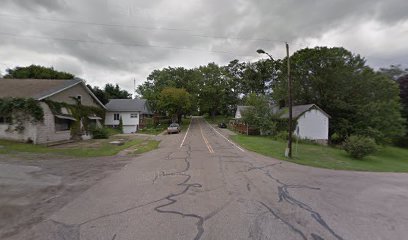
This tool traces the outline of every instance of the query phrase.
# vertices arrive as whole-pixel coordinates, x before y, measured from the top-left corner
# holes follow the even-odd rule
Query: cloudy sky
[[[106,82],[117,83],[131,92],[134,78],[138,85],[143,82],[152,70],[170,66],[194,67],[211,62],[226,64],[231,60],[252,61],[259,58],[255,51],[261,47],[279,59],[285,55],[284,42],[289,42],[292,52],[299,48],[319,46],[342,46],[365,57],[369,65],[375,68],[398,64],[408,67],[408,0],[402,0],[248,0],[153,0],[149,1],[127,0],[0,0],[0,71],[4,74],[6,68],[35,64],[49,66],[75,74],[93,85],[103,86]]]

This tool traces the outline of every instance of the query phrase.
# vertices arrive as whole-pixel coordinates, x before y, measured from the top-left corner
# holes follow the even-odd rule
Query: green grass
[[[41,145],[36,145],[3,140],[0,140],[0,145],[3,146],[0,150],[0,154],[9,154],[21,152],[43,154],[48,154],[61,155],[75,157],[92,157],[111,156],[115,155],[121,151],[130,147],[135,146],[141,145],[146,141],[141,139],[136,139],[125,142],[123,145],[119,146],[113,145],[108,142],[113,140],[112,139],[108,140],[104,139],[105,140],[97,140],[102,142],[97,147],[91,148],[82,147],[72,148],[60,148],[48,147]],[[144,153],[145,152],[155,149],[158,145],[158,142],[156,141],[147,141],[147,147],[142,148]],[[155,146],[153,142],[157,142]]]
[[[149,126],[139,130],[137,133],[147,134],[152,135],[157,135],[161,133],[167,129],[167,125],[162,124],[155,127],[149,127]]]
[[[286,147],[286,142],[276,141],[269,137],[255,136],[235,135],[230,138],[247,149],[267,156],[300,164],[316,167],[341,170],[373,171],[374,172],[408,172],[408,149],[397,148],[389,146],[383,147],[375,154],[367,157],[361,160],[354,159],[348,156],[345,151],[337,148],[311,144],[301,143],[300,142],[296,148],[296,143],[293,144],[293,159],[289,159],[284,156],[284,152]]]
[[[159,143],[161,143],[158,141],[150,140],[145,142],[143,143],[145,144],[140,144],[135,146],[134,148],[137,149],[132,153],[137,154],[141,154],[155,149],[158,148]]]

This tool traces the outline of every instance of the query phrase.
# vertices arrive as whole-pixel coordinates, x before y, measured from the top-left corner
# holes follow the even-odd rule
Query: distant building
[[[145,99],[110,99],[108,103],[105,106],[107,110],[105,117],[105,125],[112,127],[118,127],[121,118],[122,119],[123,127],[123,133],[134,133],[138,131],[140,127],[140,125],[144,118],[152,116],[152,113]]]
[[[49,101],[74,105],[79,103],[82,105],[97,108],[104,109],[104,106],[97,98],[87,87],[83,80],[79,79],[63,80],[35,79],[0,79],[0,99],[13,98],[31,98],[39,102],[44,112],[44,121],[35,123],[31,121],[26,121],[22,123],[23,131],[15,131],[15,124],[12,120],[19,113],[15,112],[10,116],[0,116],[0,138],[3,139],[32,142],[35,144],[48,144],[67,141],[72,139],[71,128],[74,122],[79,122],[80,127],[78,133],[83,139],[87,139],[91,138],[90,133],[84,130],[84,122],[97,126],[101,126],[100,121],[102,118],[93,114],[87,116],[87,120],[75,118],[69,109],[62,107],[59,113],[49,107],[46,102]]]
[[[329,135],[329,122],[330,116],[315,104],[309,104],[307,105],[301,105],[293,106],[292,111],[292,115],[294,120],[296,120],[296,123],[294,127],[294,135],[301,139],[307,139],[315,141],[322,144],[327,144]],[[284,108],[280,109],[275,106],[272,106],[272,112],[281,118],[286,119],[289,117],[288,108]],[[235,119],[242,119],[242,113],[247,109],[252,107],[250,106],[238,106],[235,115]]]

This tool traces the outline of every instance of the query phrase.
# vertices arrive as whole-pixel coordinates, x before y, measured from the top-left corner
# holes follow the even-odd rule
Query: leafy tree
[[[258,95],[251,93],[246,99],[246,105],[252,107],[247,108],[242,114],[243,120],[253,126],[260,130],[261,135],[268,135],[275,134],[277,124],[275,120],[274,122],[275,117],[273,113],[269,104],[269,101],[267,97],[263,95]]]
[[[3,77],[5,78],[24,79],[70,79],[74,78],[74,75],[69,73],[54,70],[54,68],[52,67],[46,67],[35,65],[31,65],[27,67],[16,67],[13,69],[8,69],[6,70],[7,74]]]
[[[402,106],[402,115],[405,119],[405,125],[406,135],[396,140],[397,145],[404,147],[408,147],[408,74],[404,76],[400,77],[397,81],[400,91],[400,95]]]
[[[168,88],[164,88],[161,92],[158,101],[158,106],[161,111],[169,113],[170,116],[176,116],[179,124],[182,120],[182,115],[189,111],[191,107],[191,96],[185,89],[181,88],[176,88],[170,87]]]
[[[115,85],[111,84],[106,84],[104,88],[102,89],[96,86],[92,87],[91,85],[87,85],[88,87],[100,101],[104,104],[108,103],[109,99],[131,99],[132,95],[132,94],[120,88],[118,84]]]
[[[107,104],[109,100],[106,95],[104,90],[100,88],[97,86],[92,87],[91,85],[87,84],[87,86],[93,93],[103,104]]]
[[[108,99],[131,99],[132,96],[133,95],[125,90],[121,89],[117,83],[115,86],[112,84],[106,84],[104,88],[104,91]]]
[[[355,55],[343,48],[316,47],[312,49],[303,49],[298,51],[291,56],[294,104],[302,104],[315,103],[328,113],[332,117],[330,121],[330,133],[335,134],[343,140],[351,134],[374,133],[377,141],[384,142],[403,133],[403,120],[400,115],[398,89],[397,84],[383,74],[377,73],[366,65],[363,57]],[[275,102],[286,101],[287,93],[286,58],[280,66],[280,70],[275,83],[272,95]]]
[[[159,70],[155,70],[148,76],[147,81],[138,87],[137,92],[140,95],[144,98],[148,100],[151,107],[154,111],[159,111],[159,97],[162,90],[169,87],[178,88],[184,88],[191,96],[193,103],[197,103],[199,94],[198,83],[199,74],[196,70],[190,69],[186,69],[181,67],[175,68],[170,67]],[[195,104],[192,107],[193,110],[197,110],[199,105]]]

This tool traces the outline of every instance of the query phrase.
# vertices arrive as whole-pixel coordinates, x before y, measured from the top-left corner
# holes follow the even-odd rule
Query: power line
[[[107,23],[91,22],[72,20],[48,18],[33,16],[28,17],[14,15],[4,14],[0,13],[0,17],[16,18],[22,20],[33,19],[39,21],[44,21],[61,23],[68,24],[79,24],[96,26],[103,27],[113,27],[139,29],[149,31],[177,31],[186,33],[191,32],[199,32],[196,30],[191,29],[175,28],[161,27],[147,26],[133,25],[111,24]],[[185,34],[192,37],[207,38],[219,39],[230,40],[247,41],[270,42],[274,42],[285,43],[286,41],[274,39],[262,38],[252,38],[238,37],[218,36],[203,34]]]
[[[68,42],[87,43],[95,44],[112,45],[120,46],[137,47],[157,48],[170,49],[183,50],[192,51],[205,52],[223,54],[242,57],[251,57],[253,56],[246,55],[242,55],[236,54],[232,52],[216,50],[212,50],[193,48],[180,47],[170,46],[150,45],[146,44],[134,43],[124,43],[108,42],[93,40],[87,40],[75,39],[56,37],[41,36],[33,35],[20,35],[12,33],[2,32],[0,32],[0,35],[16,38],[34,39],[49,40],[64,41]]]

